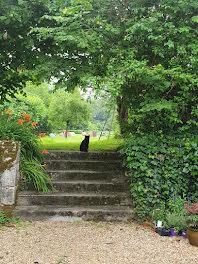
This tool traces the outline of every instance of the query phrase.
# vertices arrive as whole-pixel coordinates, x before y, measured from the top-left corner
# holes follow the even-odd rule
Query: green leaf
[[[193,22],[198,23],[198,16],[193,16],[192,19]]]

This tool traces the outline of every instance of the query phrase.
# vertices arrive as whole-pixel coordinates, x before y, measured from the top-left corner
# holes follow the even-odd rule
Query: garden
[[[198,247],[198,75],[198,31],[197,0],[185,1],[168,0],[155,2],[142,0],[128,1],[99,0],[45,1],[41,0],[29,1],[25,0],[0,3],[0,28],[3,36],[0,42],[0,138],[7,137],[12,140],[21,142],[21,173],[23,180],[22,186],[32,182],[36,190],[47,193],[53,188],[45,169],[44,156],[49,149],[77,151],[86,133],[96,132],[97,136],[90,139],[89,151],[119,151],[130,182],[131,196],[137,221],[146,223],[162,236],[180,235],[192,237],[191,244]],[[62,131],[72,132],[74,136],[61,135]]]

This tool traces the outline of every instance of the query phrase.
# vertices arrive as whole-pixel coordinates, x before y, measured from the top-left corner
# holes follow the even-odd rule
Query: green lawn
[[[80,135],[75,135],[77,136],[65,138],[60,136],[58,136],[55,138],[46,137],[40,138],[41,143],[43,149],[54,150],[79,150],[80,146],[81,143],[84,138],[84,136]],[[101,138],[99,141],[98,137],[90,137],[89,147],[89,151],[109,151],[116,150],[122,142],[122,139],[109,138]]]

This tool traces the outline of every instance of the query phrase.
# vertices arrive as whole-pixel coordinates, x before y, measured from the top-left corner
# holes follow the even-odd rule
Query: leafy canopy
[[[154,4],[149,1],[115,1],[91,0],[79,1],[72,1],[62,8],[53,16],[45,15],[42,19],[51,23],[52,27],[38,27],[33,30],[44,41],[52,41],[52,48],[59,49],[59,54],[50,59],[57,62],[56,67],[52,69],[59,81],[66,83],[68,87],[74,87],[78,82],[82,86],[90,85],[99,90],[104,89],[117,101],[120,117],[127,122],[127,128],[136,131],[155,131],[161,128],[168,131],[179,128],[186,129],[197,129],[198,121],[197,71],[198,63],[197,50],[198,18],[196,12],[198,5],[197,1],[193,0],[187,2],[182,0],[176,2],[172,0],[158,1]]]
[[[36,0],[32,1],[24,0],[1,0],[0,3],[0,77],[1,75],[0,84],[0,101],[1,103],[6,100],[8,95],[13,97],[15,93],[24,91],[21,89],[24,87],[27,80],[37,81],[40,79],[45,78],[42,71],[36,74],[37,65],[44,65],[46,57],[50,58],[48,54],[50,49],[50,42],[44,42],[39,39],[35,33],[30,34],[31,29],[39,25],[42,26],[49,26],[40,21],[41,17],[47,13],[50,14],[56,10],[60,1],[52,2],[48,0]]]
[[[49,1],[45,0],[25,1],[18,1],[10,0],[0,6],[0,27],[3,35],[5,28],[8,33],[7,40],[1,39],[0,44],[0,57],[1,69],[0,96],[3,101],[7,94],[12,95],[21,88],[25,80],[31,78],[35,80],[49,79],[53,76],[57,78],[57,85],[66,87],[71,91],[78,84],[82,87],[92,86],[100,93],[101,89],[106,90],[117,103],[120,124],[125,130],[138,132],[163,130],[167,131],[178,129],[188,130],[197,129],[198,115],[197,77],[198,59],[198,31],[197,0],[184,1],[164,0],[151,1],[139,0],[132,1],[106,0],[87,0]]]

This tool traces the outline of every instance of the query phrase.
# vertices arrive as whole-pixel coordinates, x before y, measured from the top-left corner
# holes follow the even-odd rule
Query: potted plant
[[[181,233],[186,230],[186,217],[184,212],[176,213],[175,212],[171,213],[169,211],[166,216],[166,225],[169,229],[170,227],[171,235],[171,236],[175,236],[179,234],[181,231]]]
[[[187,237],[191,245],[196,246],[198,247],[198,202],[194,203],[191,203],[191,206],[187,205],[189,204],[184,204],[184,208],[185,207],[187,212],[188,212],[189,217],[188,217],[186,222],[187,224]]]
[[[163,205],[161,209],[156,209],[153,211],[152,218],[152,222],[156,227],[156,231],[159,235],[164,236],[170,236],[170,228],[169,230],[166,226],[166,213],[165,208]]]

